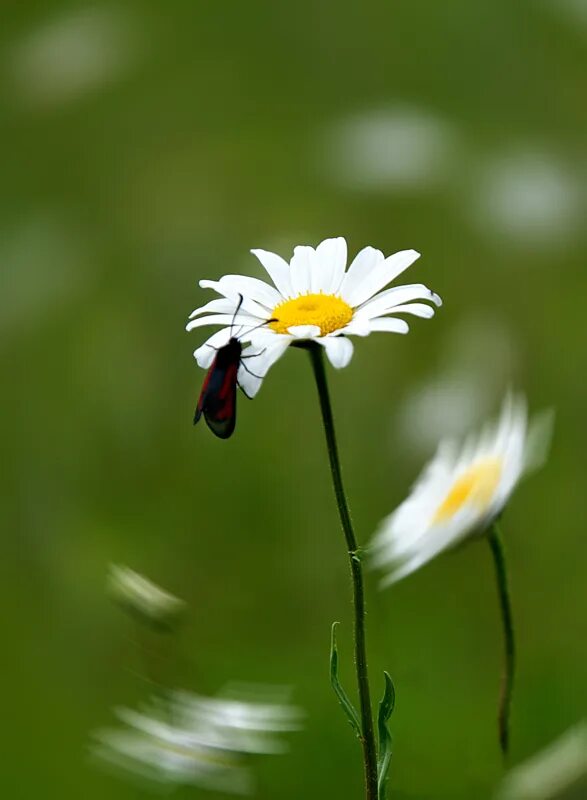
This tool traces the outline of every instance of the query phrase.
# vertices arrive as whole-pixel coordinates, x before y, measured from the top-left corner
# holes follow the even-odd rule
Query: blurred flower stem
[[[488,538],[493,558],[503,627],[505,656],[504,669],[498,715],[498,722],[500,746],[504,757],[508,756],[510,739],[510,717],[515,667],[515,637],[504,545],[500,529],[497,520],[492,523]]]
[[[364,585],[362,569],[348,504],[343,484],[330,399],[321,345],[311,342],[304,345],[309,351],[319,396],[334,489],[340,518],[345,537],[349,557],[353,589],[355,665],[360,703],[361,733],[365,776],[366,800],[377,800],[378,794],[377,756],[368,675],[366,650]]]

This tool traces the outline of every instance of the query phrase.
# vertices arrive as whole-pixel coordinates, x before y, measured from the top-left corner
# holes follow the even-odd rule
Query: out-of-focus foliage
[[[314,388],[304,353],[291,350],[274,369],[254,403],[240,397],[236,436],[224,443],[190,421],[203,375],[190,356],[202,337],[182,330],[188,313],[206,298],[196,281],[234,271],[260,275],[250,246],[290,253],[291,245],[345,234],[352,252],[369,243],[389,252],[412,246],[424,254],[409,279],[428,283],[446,302],[437,317],[404,337],[372,336],[357,343],[352,365],[331,379],[342,456],[359,539],[365,542],[380,519],[402,499],[441,435],[459,434],[496,408],[508,384],[526,391],[532,408],[555,407],[558,419],[548,465],[520,487],[502,523],[508,543],[520,658],[513,722],[513,762],[524,760],[584,716],[587,698],[585,460],[585,218],[587,18],[579,1],[326,3],[51,2],[5,0],[1,46],[0,350],[3,362],[3,549],[0,586],[3,626],[3,796],[22,799],[137,798],[137,789],[97,769],[88,758],[88,731],[111,724],[111,706],[139,706],[149,695],[134,624],[108,601],[103,587],[110,562],[127,564],[189,603],[177,651],[157,655],[164,682],[210,697],[230,678],[292,685],[309,718],[288,755],[260,763],[258,798],[360,797],[360,753],[328,685],[328,641],[331,622],[340,618],[341,683],[351,688],[351,630],[346,559],[332,495]],[[494,722],[500,663],[500,630],[487,546],[483,542],[443,557],[385,594],[369,583],[370,652],[375,684],[388,668],[397,690],[389,796],[398,800],[467,800],[492,796],[501,774]]]

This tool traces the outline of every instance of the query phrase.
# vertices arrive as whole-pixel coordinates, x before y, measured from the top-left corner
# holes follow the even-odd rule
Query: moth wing
[[[207,399],[209,395],[209,388],[216,365],[216,358],[215,358],[206,375],[199,397],[194,416],[193,422],[194,426],[199,420],[204,411]]]
[[[222,369],[217,369],[211,377],[210,385],[202,409],[208,426],[217,437],[224,439],[229,438],[234,431],[236,423],[236,399],[237,377],[239,361],[227,365]]]

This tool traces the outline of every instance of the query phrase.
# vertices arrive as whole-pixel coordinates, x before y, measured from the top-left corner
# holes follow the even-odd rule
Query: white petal
[[[309,246],[296,246],[290,264],[290,280],[294,295],[300,295],[312,292],[312,275],[314,271],[314,263],[315,252],[313,248]]]
[[[268,327],[262,327],[250,332],[250,340],[255,346],[264,347],[268,345],[270,346],[274,344],[277,339],[289,342],[291,342],[292,336],[288,334],[281,334],[277,333]]]
[[[326,354],[333,367],[338,369],[346,367],[350,361],[353,353],[353,344],[349,339],[343,336],[329,336],[322,337],[317,340],[326,350]]]
[[[231,336],[231,328],[227,327],[217,331],[208,338],[204,344],[194,351],[194,356],[199,366],[205,369],[209,368],[216,354],[216,350],[227,344]]]
[[[264,348],[259,348],[254,345],[243,351],[244,363],[242,359],[238,373],[238,382],[247,396],[252,398],[257,394],[270,367],[282,356],[289,344],[289,337],[273,337],[278,340],[273,344]]]
[[[367,246],[358,253],[351,264],[343,279],[339,289],[340,296],[353,307],[359,304],[354,302],[354,297],[369,278],[371,274],[384,259],[383,253],[380,250]]]
[[[289,264],[282,258],[278,255],[262,249],[254,249],[250,252],[257,257],[269,275],[277,289],[284,298],[291,297],[293,293],[290,280],[290,271]]]
[[[387,518],[382,522],[370,548],[374,564],[388,571],[384,585],[395,582],[415,571],[445,550],[454,546],[462,540],[480,524],[481,518],[477,510],[470,507],[464,507],[453,518],[442,524],[430,522],[437,507],[450,488],[451,475],[447,486],[446,476],[440,479],[427,469],[419,480],[414,492]]]
[[[235,283],[223,284],[222,279],[218,281],[214,281],[206,279],[202,279],[199,283],[200,287],[212,289],[223,295],[233,302],[234,310],[240,304],[239,310],[255,316],[261,319],[266,319],[268,314],[267,308],[254,300],[242,291],[236,288]],[[243,287],[247,284],[244,282]]]
[[[540,468],[546,462],[553,434],[554,427],[555,413],[553,409],[549,409],[541,412],[533,418],[528,428],[524,450],[524,472],[530,472]]]
[[[242,294],[244,298],[250,298],[270,310],[284,300],[279,292],[272,286],[258,279],[253,277],[234,275],[225,275],[218,281],[219,285],[223,288],[231,289],[238,294]]]
[[[205,313],[210,313],[233,314],[236,309],[236,303],[232,300],[224,297],[212,300],[203,306],[194,310],[190,315],[189,319],[192,319]]]
[[[318,245],[314,261],[315,265],[312,284],[312,291],[322,291],[326,294],[336,294],[340,288],[344,275],[347,259],[347,245],[344,237],[338,237],[325,240]]]
[[[367,278],[356,287],[352,294],[352,297],[346,298],[349,303],[355,307],[359,306],[378,292],[393,280],[419,258],[420,254],[414,250],[405,250],[394,254],[386,258],[383,262],[379,262]]]
[[[258,355],[250,359],[252,365],[252,371],[265,377],[268,371],[271,367],[285,352],[291,341],[288,337],[276,337],[277,341],[273,344],[261,350]]]
[[[404,560],[391,561],[388,565],[380,564],[381,568],[387,572],[380,585],[383,588],[395,583],[411,574],[424,565],[438,554],[430,550],[426,547],[421,547]]]
[[[366,318],[355,318],[337,333],[347,335],[354,335],[363,337],[368,336],[371,332],[370,320]]]
[[[409,324],[404,320],[391,317],[385,317],[381,318],[376,318],[369,321],[370,327],[372,332],[391,332],[403,334],[407,333],[409,330]]]
[[[237,379],[239,387],[241,388],[244,393],[249,399],[253,399],[261,388],[262,382],[263,379],[246,371],[242,364],[239,368]]]
[[[408,313],[421,318],[429,319],[433,317],[435,313],[435,309],[431,306],[421,303],[411,303],[394,306],[392,310],[393,314],[400,313]]]
[[[313,325],[298,325],[288,327],[288,333],[289,333],[296,338],[301,339],[306,339],[319,337],[321,333],[321,329],[317,326]]]
[[[417,299],[425,299],[438,305],[442,305],[439,297],[423,284],[413,284],[403,286],[393,287],[376,295],[362,305],[356,312],[357,316],[365,317],[365,315],[370,318],[384,315],[399,305],[403,305]]]
[[[239,313],[235,319],[233,315],[227,314],[217,314],[206,316],[196,319],[191,320],[186,326],[186,330],[189,331],[201,326],[210,325],[230,325],[234,324],[235,331],[237,331],[239,326],[245,325],[250,326],[257,325],[260,321],[258,318]]]
[[[387,278],[386,282],[391,282],[420,257],[420,253],[412,249],[400,251],[387,257],[384,263],[384,268]]]

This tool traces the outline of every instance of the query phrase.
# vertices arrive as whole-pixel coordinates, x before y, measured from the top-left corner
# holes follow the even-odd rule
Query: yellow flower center
[[[293,326],[312,325],[319,327],[322,336],[340,329],[349,323],[353,317],[353,309],[343,300],[338,296],[310,293],[285,301],[274,308],[271,316],[274,321],[269,323],[270,327],[278,333],[287,333],[289,328]]]
[[[488,507],[500,480],[502,469],[502,463],[499,459],[489,458],[474,464],[454,482],[447,496],[437,510],[433,518],[433,523],[440,523],[445,522],[452,517],[467,503],[475,506],[478,511],[483,512]]]

